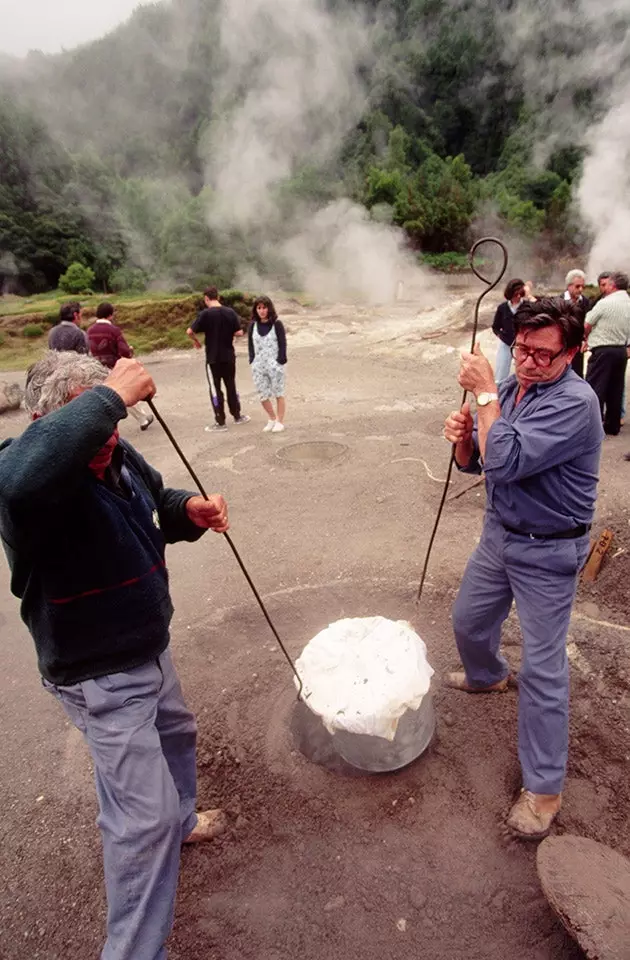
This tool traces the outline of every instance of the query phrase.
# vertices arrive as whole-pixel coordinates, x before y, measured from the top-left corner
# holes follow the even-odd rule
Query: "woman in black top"
[[[508,282],[504,292],[505,301],[497,309],[492,326],[493,333],[499,338],[499,342],[495,366],[495,379],[497,383],[509,376],[512,362],[512,358],[510,350],[515,338],[514,325],[514,316],[520,304],[526,297],[525,283],[520,279],[513,279]]]

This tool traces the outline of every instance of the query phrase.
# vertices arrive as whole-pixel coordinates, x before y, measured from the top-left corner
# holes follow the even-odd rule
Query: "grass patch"
[[[22,329],[22,336],[28,339],[35,339],[44,335],[45,329],[42,324],[34,323],[27,323]]]
[[[458,273],[469,269],[469,262],[467,253],[453,252],[437,253],[439,254],[424,253],[419,255],[419,260],[422,265],[430,267],[440,272],[451,273]]]
[[[129,293],[109,296],[116,309],[115,321],[123,330],[128,341],[139,355],[167,348],[185,349],[193,346],[185,332],[203,305],[202,297],[198,294],[179,296],[168,293]],[[28,298],[0,297],[0,371],[25,369],[46,351],[48,334],[58,315],[59,306],[69,300],[68,296],[57,291]],[[240,315],[244,329],[250,319],[254,296],[236,290],[228,290],[224,299]],[[82,327],[86,329],[94,321],[97,305],[105,299],[103,295],[78,298],[81,304],[83,317]]]

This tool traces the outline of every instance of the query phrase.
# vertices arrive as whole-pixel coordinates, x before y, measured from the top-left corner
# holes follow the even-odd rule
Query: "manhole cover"
[[[344,456],[348,449],[346,445],[332,441],[310,441],[286,446],[277,451],[276,456],[285,463],[309,466],[332,462]]]

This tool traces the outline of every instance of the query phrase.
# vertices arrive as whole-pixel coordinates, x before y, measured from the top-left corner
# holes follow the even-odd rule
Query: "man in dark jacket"
[[[207,500],[186,491],[165,488],[159,475],[131,446],[118,438],[118,423],[141,397],[152,396],[156,386],[138,361],[123,358],[110,373],[92,357],[50,352],[28,372],[25,402],[33,420],[21,436],[0,446],[0,533],[11,570],[13,593],[21,599],[21,614],[33,637],[44,686],[60,701],[69,717],[86,738],[94,764],[108,903],[107,939],[101,960],[162,960],[172,922],[182,842],[210,839],[225,826],[220,810],[196,814],[196,721],[186,706],[168,648],[172,608],[165,559],[166,543],[197,540],[208,527],[220,533],[228,529],[226,504],[219,494]]]
[[[592,305],[584,293],[586,278],[584,271],[577,269],[573,269],[566,274],[565,282],[566,288],[564,294],[564,300],[573,305],[573,313],[584,329],[585,318]],[[584,336],[582,345],[573,359],[572,368],[580,377],[584,377],[584,362],[585,340]]]
[[[205,307],[186,331],[196,348],[201,349],[202,345],[197,336],[200,332],[205,334],[206,372],[216,424],[206,430],[226,431],[225,401],[221,383],[225,385],[229,410],[236,424],[243,424],[250,421],[250,417],[242,414],[236,383],[236,359],[233,338],[243,336],[240,319],[234,310],[220,303],[217,287],[209,287],[204,294]]]
[[[81,318],[81,305],[77,302],[71,302],[61,307],[58,321],[49,333],[48,343],[49,349],[60,351],[74,351],[81,354],[88,354],[88,342],[85,334],[79,326]]]
[[[91,354],[99,360],[107,369],[112,369],[120,358],[132,358],[133,350],[126,340],[123,331],[113,321],[115,310],[113,305],[108,302],[103,302],[97,307],[95,323],[88,328],[87,335]],[[143,432],[150,426],[154,419],[152,414],[139,404],[128,411],[140,424],[140,428]]]

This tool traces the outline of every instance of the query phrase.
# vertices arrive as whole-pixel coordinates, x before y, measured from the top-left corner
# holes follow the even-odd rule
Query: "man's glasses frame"
[[[510,348],[511,355],[515,361],[523,363],[529,356],[533,359],[536,366],[543,368],[548,368],[559,357],[568,350],[564,347],[556,353],[550,353],[549,351],[538,349],[529,349],[526,345],[513,343]]]

